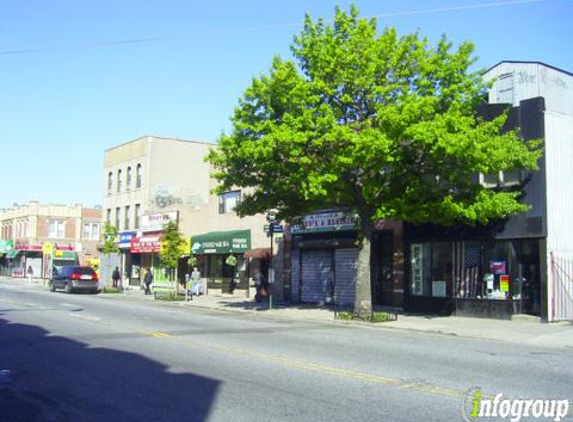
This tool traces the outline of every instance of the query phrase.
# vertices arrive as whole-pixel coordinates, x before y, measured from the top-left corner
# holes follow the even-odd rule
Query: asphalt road
[[[108,295],[70,295],[50,292],[22,282],[16,282],[0,281],[0,370],[10,370],[8,375],[0,376],[0,421],[56,421],[60,422],[103,421],[313,421],[461,421],[462,400],[470,389],[478,386],[486,397],[501,393],[506,397],[521,398],[573,399],[573,350],[566,348],[548,348],[387,329],[266,319],[255,316],[186,308],[173,304],[146,302]]]

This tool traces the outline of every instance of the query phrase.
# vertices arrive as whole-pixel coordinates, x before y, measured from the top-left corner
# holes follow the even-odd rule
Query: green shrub
[[[372,323],[381,322],[393,321],[397,320],[397,314],[380,311],[374,311],[372,314],[372,319],[368,320],[364,320],[364,322],[374,322]],[[351,321],[356,319],[361,320],[354,317],[353,311],[340,311],[336,312],[335,316],[337,320],[347,321]]]
[[[117,288],[113,287],[103,287],[100,292],[103,293],[121,293],[121,290]]]
[[[186,296],[178,294],[173,291],[169,290],[160,290],[158,291],[154,291],[153,295],[155,300],[168,301],[184,301]]]

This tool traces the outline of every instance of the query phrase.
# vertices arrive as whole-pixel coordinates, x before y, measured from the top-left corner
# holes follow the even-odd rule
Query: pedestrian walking
[[[153,282],[153,276],[151,268],[148,268],[144,276],[145,294],[146,295],[151,295],[151,291],[150,287]]]
[[[120,274],[119,270],[120,269],[116,266],[112,274],[112,280],[114,289],[115,288],[119,287]]]
[[[200,286],[201,278],[201,274],[197,267],[194,267],[191,276],[191,294],[199,295],[201,290],[201,284]]]

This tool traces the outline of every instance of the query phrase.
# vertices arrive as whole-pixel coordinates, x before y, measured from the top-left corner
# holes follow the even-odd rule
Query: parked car
[[[58,270],[54,270],[49,285],[50,290],[54,292],[58,289],[63,289],[68,293],[83,291],[94,293],[97,293],[99,289],[98,277],[93,268],[86,266],[71,266],[69,267],[62,267]]]

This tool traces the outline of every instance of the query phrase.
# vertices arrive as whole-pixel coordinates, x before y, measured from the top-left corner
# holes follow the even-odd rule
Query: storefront
[[[10,256],[14,250],[14,244],[13,240],[9,239],[0,239],[0,274],[5,276],[9,275],[8,265],[10,261]]]
[[[163,213],[147,214],[142,216],[139,230],[135,232],[122,232],[121,242],[125,244],[129,243],[129,254],[127,248],[120,248],[121,252],[125,251],[124,258],[124,273],[128,273],[130,285],[139,285],[141,282],[146,270],[151,269],[153,272],[153,282],[156,287],[172,288],[174,281],[170,279],[169,274],[162,266],[160,257],[161,241],[165,224],[172,222],[178,224],[179,216],[179,211],[171,211]]]
[[[55,245],[53,249],[52,262],[53,267],[57,269],[62,267],[79,265],[79,261],[77,253],[73,249],[72,247],[64,247]]]
[[[251,249],[251,230],[233,230],[226,231],[211,232],[191,237],[191,253],[197,258],[198,268],[206,284],[207,292],[218,294],[224,293],[248,295],[248,282],[249,274],[247,261],[244,257],[244,253]]]
[[[411,235],[408,245],[409,273],[409,293],[406,307],[411,311],[506,319],[510,319],[512,315],[522,313],[536,315],[541,314],[540,252],[542,240],[538,238],[506,239],[497,239],[477,236],[477,230],[473,236],[450,239],[444,235],[431,238],[421,235],[423,229],[416,235]]]
[[[339,211],[333,211],[314,214],[305,216],[303,222],[290,228],[292,234],[290,296],[293,302],[325,304],[350,305],[354,303],[357,271],[358,248],[356,247],[357,237],[357,222],[355,218]]]
[[[149,232],[139,236],[134,236],[130,241],[130,247],[129,249],[130,255],[129,259],[130,263],[130,284],[139,285],[144,274],[144,269],[153,271],[155,286],[162,284],[165,278],[160,268],[160,259],[159,254],[160,250],[161,232]]]
[[[30,276],[34,278],[42,278],[42,260],[43,256],[42,249],[42,245],[23,243],[15,243],[14,252],[10,254],[10,261],[11,275],[14,277],[26,277]]]
[[[127,278],[128,285],[139,286],[141,282],[140,279],[140,274],[141,266],[140,259],[141,253],[134,253],[132,256],[131,249],[132,241],[136,234],[134,231],[126,231],[118,234],[118,239],[117,246],[119,250],[121,259],[121,269],[123,272],[123,277]]]

